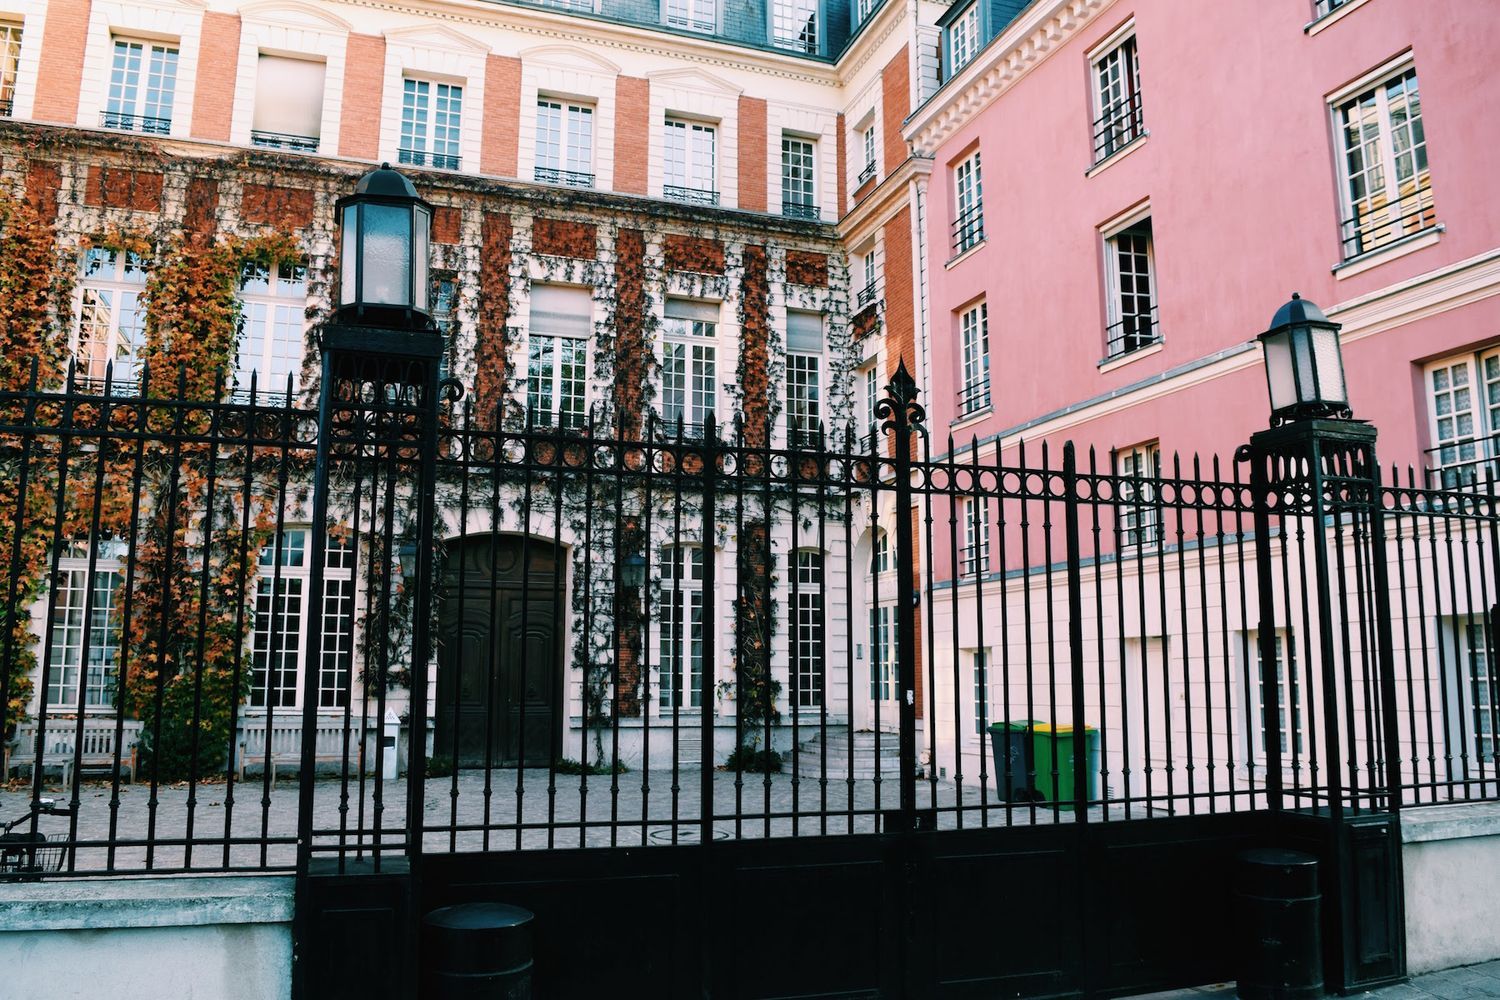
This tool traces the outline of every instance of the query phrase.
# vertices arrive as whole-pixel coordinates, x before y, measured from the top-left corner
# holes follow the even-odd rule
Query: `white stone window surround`
[[[340,128],[349,24],[317,8],[287,0],[271,0],[241,8],[241,28],[230,139],[235,145],[249,145],[255,110],[257,70],[261,54],[321,59],[325,65],[320,142],[320,152],[334,153]]]
[[[821,218],[826,221],[837,220],[841,213],[837,201],[837,157],[831,153],[836,149],[838,124],[836,115],[822,109],[781,103],[767,103],[767,152],[768,210],[774,215],[782,212],[782,135],[813,142],[816,157],[815,202],[819,209]]]
[[[648,191],[651,197],[662,198],[665,181],[665,121],[669,118],[696,121],[715,126],[716,131],[716,184],[720,207],[733,208],[739,205],[738,174],[738,100],[742,90],[728,82],[704,72],[690,69],[651,73],[648,148]],[[777,146],[778,188],[779,184],[779,140]],[[772,134],[768,123],[768,136]]]
[[[522,60],[518,174],[525,181],[535,177],[538,126],[537,107],[539,98],[590,105],[593,109],[593,172],[595,190],[613,191],[616,114],[616,88],[620,67],[582,49],[569,46],[545,46],[524,51],[519,55]]]
[[[385,31],[386,49],[383,92],[380,113],[380,158],[395,164],[399,160],[404,81],[408,78],[458,85],[463,88],[459,156],[459,170],[466,173],[477,172],[481,159],[481,127],[487,47],[443,26],[421,25]]]
[[[863,139],[863,133],[873,127],[876,131],[876,166],[875,177],[877,183],[882,173],[883,149],[883,94],[881,73],[876,73],[865,85],[853,100],[843,108],[846,128],[846,189],[850,204],[853,204],[853,193],[859,185],[859,177],[865,166]],[[840,216],[847,206],[839,206]]]
[[[193,0],[146,2],[142,0],[108,0],[91,6],[79,97],[77,125],[97,130],[107,103],[115,39],[174,44],[178,50],[177,73],[174,86],[173,110],[169,136],[173,138],[187,138],[191,131],[204,5]]]
[[[22,35],[14,89],[11,117],[15,119],[32,118],[40,60],[41,45],[48,7],[46,0],[6,0],[0,19],[21,26]]]

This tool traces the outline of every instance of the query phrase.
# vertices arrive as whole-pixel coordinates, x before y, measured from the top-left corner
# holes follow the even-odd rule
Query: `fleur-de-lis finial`
[[[876,403],[875,412],[876,419],[881,421],[881,430],[888,432],[899,431],[903,433],[924,433],[925,409],[917,400],[919,393],[914,379],[908,370],[903,359],[899,362],[897,370],[886,387],[886,395]]]

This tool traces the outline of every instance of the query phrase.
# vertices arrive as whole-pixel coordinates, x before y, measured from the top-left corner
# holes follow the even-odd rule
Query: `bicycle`
[[[72,817],[72,808],[55,800],[44,798],[39,800],[37,807],[17,819],[5,824],[0,836],[0,879],[8,876],[39,877],[45,873],[59,871],[71,847],[68,835],[21,832],[12,832],[16,827],[29,822],[37,814]]]

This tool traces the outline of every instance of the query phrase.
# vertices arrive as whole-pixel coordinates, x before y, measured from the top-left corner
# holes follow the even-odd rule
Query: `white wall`
[[[1427,807],[1407,810],[1402,815],[1403,851],[1408,965],[1409,973],[1417,974],[1500,958],[1500,802]]]

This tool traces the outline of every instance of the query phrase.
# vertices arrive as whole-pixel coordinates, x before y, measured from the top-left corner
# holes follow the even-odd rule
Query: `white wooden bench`
[[[61,769],[63,787],[71,787],[74,766],[85,771],[112,771],[115,765],[117,720],[111,716],[84,718],[81,750],[77,745],[77,718],[57,717],[48,720],[41,756],[42,768],[57,767]],[[34,721],[18,724],[13,748],[7,751],[3,774],[8,778],[13,771],[19,774],[21,768],[34,769],[37,762],[38,727]],[[123,749],[119,755],[121,772],[133,784],[138,764],[138,743],[143,723],[127,718],[120,726],[123,738]]]
[[[274,782],[276,769],[283,766],[298,769],[302,762],[302,718],[300,712],[290,709],[286,717],[277,716],[268,728],[266,716],[251,716],[240,719],[236,742],[235,768],[237,779],[243,780],[249,768],[263,773],[268,761],[267,746],[269,738],[269,764]],[[342,767],[346,750],[343,715],[319,715],[315,740],[315,763]],[[372,725],[368,733],[366,752],[362,755],[359,728],[359,718],[351,718],[347,749],[351,774],[358,774],[361,758],[371,759],[374,734],[379,731]]]

